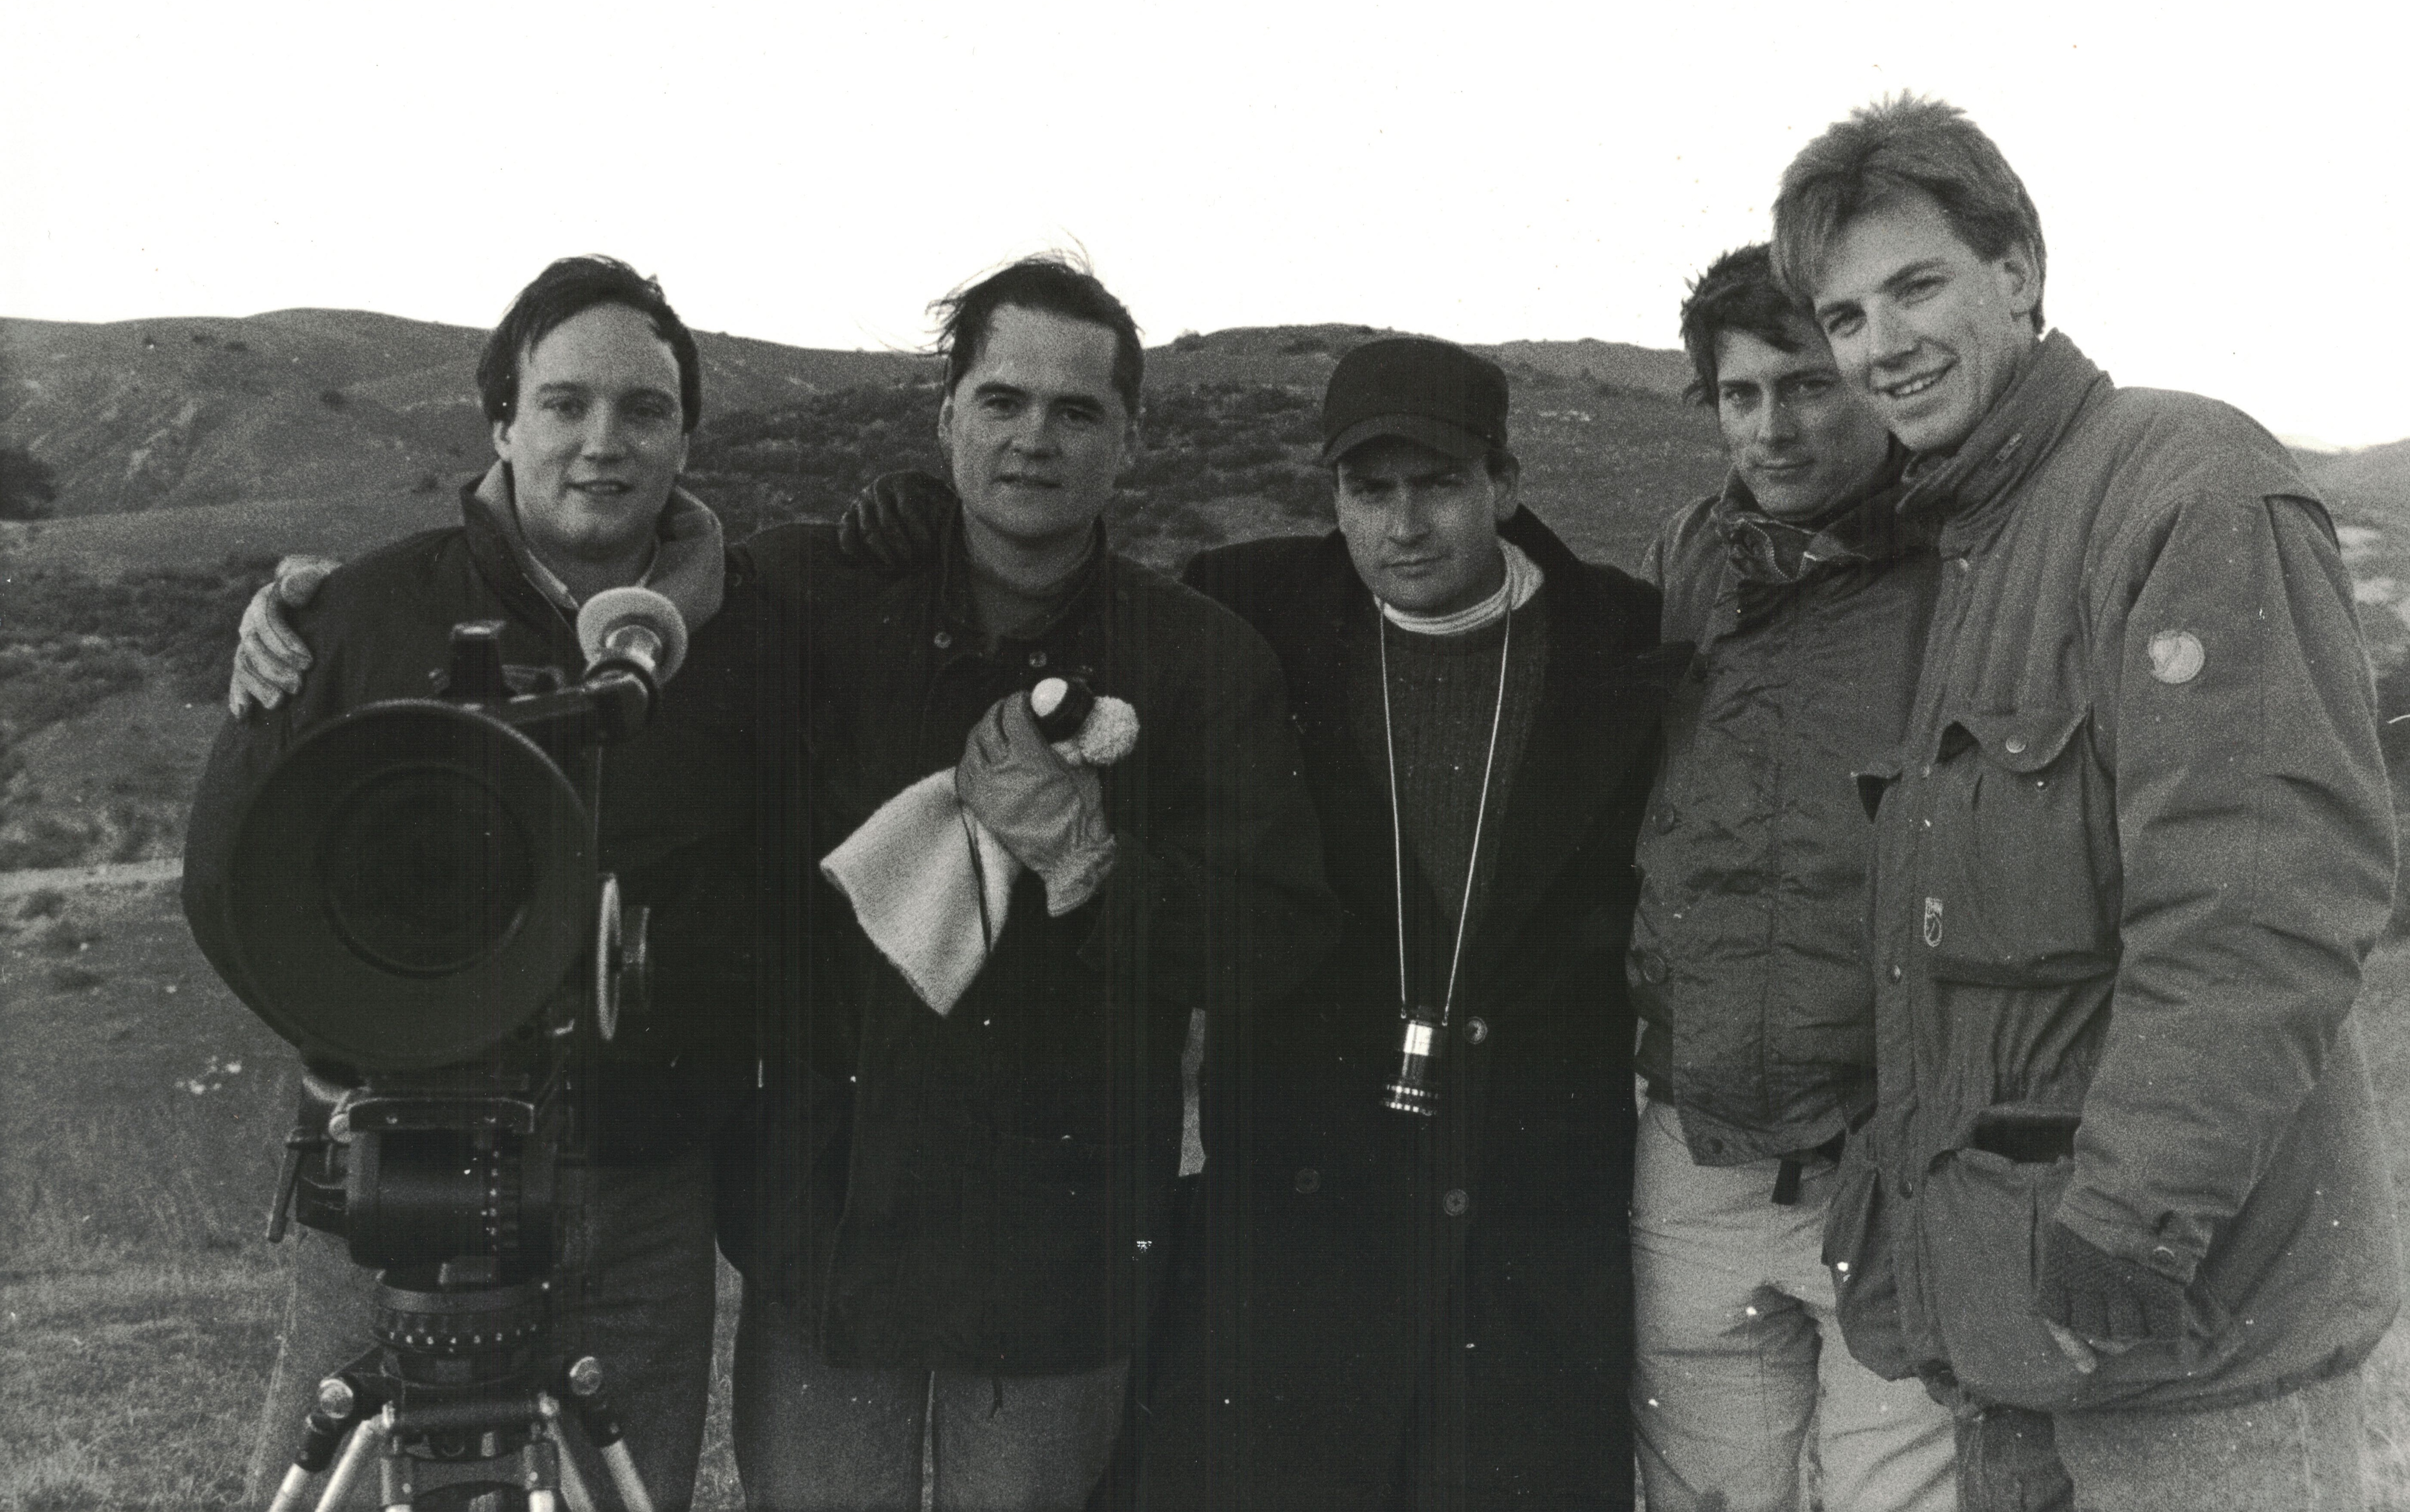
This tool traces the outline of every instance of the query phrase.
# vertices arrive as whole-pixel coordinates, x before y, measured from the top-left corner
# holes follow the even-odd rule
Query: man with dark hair
[[[1229,1506],[1629,1506],[1630,1426],[1621,1400],[1631,1349],[1624,1222],[1632,1146],[1631,1020],[1617,962],[1633,907],[1632,845],[1669,670],[1656,645],[1657,596],[1619,571],[1579,562],[1519,501],[1505,377],[1496,365],[1445,341],[1404,337],[1357,346],[1333,370],[1323,403],[1324,462],[1334,473],[1338,528],[1324,536],[1260,540],[1199,554],[1185,577],[1263,632],[1281,658],[1343,924],[1339,948],[1300,989],[1213,1028],[1207,1040],[1202,1218],[1154,1396],[1148,1484],[1157,1505]]]
[[[600,867],[616,874],[628,905],[651,908],[656,1003],[598,1057],[577,1108],[590,1163],[562,1173],[575,1221],[554,1322],[562,1347],[599,1358],[637,1466],[661,1508],[690,1503],[707,1399],[714,1316],[710,1142],[718,1116],[751,1083],[751,1049],[719,1026],[748,1026],[761,953],[750,906],[762,762],[764,605],[723,551],[717,517],[675,485],[700,405],[694,343],[655,283],[612,259],[581,256],[555,263],[521,294],[488,342],[479,368],[498,461],[461,495],[462,525],[405,539],[298,591],[263,589],[232,698],[241,708],[221,731],[196,796],[185,857],[184,903],[197,943],[240,996],[253,996],[227,918],[227,868],[237,823],[258,785],[295,741],[347,711],[381,699],[425,697],[456,621],[496,620],[506,664],[576,673],[586,663],[573,625],[580,602],[603,588],[641,583],[675,603],[691,635],[689,655],[646,728],[601,755]],[[368,1347],[373,1273],[352,1264],[340,1239],[306,1230],[298,1234],[292,1301],[252,1468],[254,1495],[296,1449],[320,1382]],[[322,1119],[358,1079],[347,1066],[310,1063],[303,1080]],[[598,1462],[586,1461],[588,1485],[609,1484]]]
[[[1775,212],[1778,266],[1829,337],[1839,369],[1913,454],[1900,514],[1937,532],[1942,582],[1901,747],[1861,780],[1877,817],[1871,903],[1879,1049],[1878,1112],[1847,1158],[1831,1237],[1851,1348],[1883,1374],[1919,1373],[1967,1403],[1960,1470],[1967,1506],[2025,1505],[2069,1494],[2078,1508],[2358,1507],[2361,1362],[2397,1311],[2401,1253],[2352,1008],[2362,959],[2388,914],[2396,847],[2368,668],[2331,524],[2283,447],[2239,411],[2191,395],[2118,388],[2057,331],[2038,339],[2044,264],[2033,203],[1992,141],[1953,107],[1906,95],[1861,109],[1807,146],[1785,172]]]
[[[1294,991],[1242,1000],[1210,1024],[1202,1085],[1203,1185],[1185,1232],[1140,1450],[1148,1506],[1630,1505],[1630,1423],[1620,1400],[1631,1356],[1624,1223],[1632,1134],[1628,1015],[1616,960],[1630,924],[1632,841],[1669,666],[1652,655],[1658,602],[1644,583],[1579,561],[1518,502],[1519,467],[1508,442],[1508,383],[1496,365],[1446,342],[1406,337],[1358,346],[1333,371],[1323,405],[1324,462],[1334,469],[1339,528],[1325,536],[1262,540],[1199,554],[1183,577],[1262,632],[1279,657],[1343,921],[1339,947]],[[907,473],[883,478],[848,523],[860,549],[909,558],[951,503]]]
[[[1228,612],[1110,550],[1100,518],[1137,447],[1139,347],[1130,316],[1091,274],[1061,259],[1028,259],[939,302],[949,381],[937,425],[959,498],[934,553],[893,574],[848,560],[823,527],[780,526],[748,543],[802,649],[806,787],[797,855],[849,851],[925,778],[951,770],[965,819],[939,840],[981,855],[976,825],[1023,869],[1001,913],[977,916],[985,958],[960,999],[927,998],[889,935],[848,929],[834,975],[769,1052],[768,1103],[756,1136],[732,1157],[721,1240],[748,1278],[735,1371],[735,1447],[749,1498],[760,1508],[1077,1507],[1105,1470],[1169,1246],[1183,1134],[1182,1059],[1194,1013],[1228,1018],[1251,990],[1278,988],[1317,943],[1323,898],[1316,831],[1271,653]],[[1102,770],[1065,759],[1039,731],[1031,689],[1055,677],[1127,702],[1140,724],[1135,750]]]
[[[1666,714],[1662,765],[1636,853],[1644,878],[1627,967],[1644,1031],[1637,1059],[1650,1096],[1640,1121],[1632,1214],[1637,1347],[1631,1399],[1650,1512],[1796,1512],[1801,1462],[1811,1430],[1823,1504],[1868,1512],[1935,1512],[1952,1506],[1952,1418],[1913,1382],[1885,1382],[1841,1347],[1821,1243],[1843,1138],[1874,1106],[1874,1004],[1860,941],[1868,834],[1851,778],[1897,742],[1937,581],[1931,539],[1896,516],[1900,457],[1873,412],[1843,386],[1823,337],[1775,278],[1768,248],[1757,244],[1723,254],[1690,289],[1679,328],[1695,374],[1691,396],[1713,407],[1733,468],[1724,487],[1669,518],[1646,565],[1665,594],[1661,635],[1698,648]]]

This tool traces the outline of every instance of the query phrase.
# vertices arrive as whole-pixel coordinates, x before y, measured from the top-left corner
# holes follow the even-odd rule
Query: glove
[[[2144,1266],[2104,1252],[2055,1220],[2043,1229],[2036,1297],[2040,1315],[2087,1341],[2132,1342],[2180,1338],[2185,1323],[2185,1285]]]
[[[256,592],[242,613],[227,696],[229,714],[240,721],[253,706],[270,711],[301,687],[301,673],[312,664],[311,653],[285,618],[284,610],[309,605],[327,576],[341,564],[328,557],[287,556],[278,563],[275,576]]]
[[[1060,916],[1088,901],[1111,873],[1115,857],[1115,841],[1104,811],[1101,781],[1094,769],[1071,763],[1054,751],[1039,729],[1026,693],[1016,692],[997,701],[971,730],[955,773],[955,796],[1018,861],[1044,880],[1051,915]]]
[[[889,573],[903,573],[935,558],[944,529],[960,505],[949,483],[922,471],[904,470],[881,474],[849,505],[838,523],[838,551],[845,560],[870,565]]]

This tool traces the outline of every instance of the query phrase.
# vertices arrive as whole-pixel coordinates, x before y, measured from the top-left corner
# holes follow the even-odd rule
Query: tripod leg
[[[411,1512],[414,1494],[414,1479],[413,1463],[399,1437],[388,1408],[388,1416],[382,1420],[385,1425],[381,1465],[381,1502],[385,1512]]]
[[[526,1492],[526,1512],[559,1512],[562,1499],[555,1488],[573,1482],[576,1473],[558,1437],[555,1407],[539,1392],[536,1410],[543,1420],[536,1433],[520,1448],[521,1484]],[[576,1498],[569,1499],[573,1510],[578,1506]]]
[[[269,1512],[301,1512],[314,1473],[297,1464],[287,1467],[283,1480],[269,1506]]]
[[[628,1512],[656,1512],[646,1489],[623,1439],[617,1439],[602,1448],[601,1455]]]
[[[603,1386],[602,1366],[590,1355],[574,1362],[568,1371],[569,1400],[574,1404],[589,1441],[594,1444],[628,1512],[656,1512],[648,1493],[625,1443],[621,1428],[610,1406]]]
[[[354,1430],[317,1505],[318,1512],[337,1512],[365,1468],[368,1459],[381,1449],[390,1432],[389,1418],[385,1414],[361,1421]]]
[[[571,1453],[561,1423],[560,1404],[549,1393],[539,1392],[537,1396],[537,1409],[548,1434],[551,1458],[559,1486],[560,1499],[571,1512],[598,1512],[597,1505],[578,1466]]]

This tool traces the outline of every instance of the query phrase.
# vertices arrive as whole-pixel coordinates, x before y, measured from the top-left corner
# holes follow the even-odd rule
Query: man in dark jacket
[[[1342,359],[1324,401],[1325,458],[1335,469],[1340,528],[1323,537],[1269,539],[1200,554],[1183,577],[1259,630],[1280,657],[1342,925],[1339,947],[1293,992],[1246,999],[1211,1023],[1203,1081],[1204,1164],[1140,1438],[1150,1507],[1630,1506],[1629,1289],[1624,1220],[1632,1145],[1631,1023],[1619,964],[1634,889],[1630,850],[1671,663],[1654,654],[1657,596],[1621,572],[1581,563],[1518,502],[1504,375],[1493,363],[1419,337],[1371,343]],[[938,492],[908,474],[883,479],[849,522],[863,549],[906,562],[950,511]]]
[[[676,604],[692,635],[689,656],[646,729],[602,755],[599,866],[618,877],[627,904],[653,909],[656,1010],[606,1050],[579,1102],[592,1163],[563,1276],[572,1288],[556,1318],[557,1337],[571,1352],[597,1355],[655,1505],[683,1508],[691,1495],[708,1389],[714,1311],[709,1147],[716,1117],[751,1079],[751,1060],[719,1029],[748,1019],[755,929],[740,886],[755,835],[762,606],[725,555],[716,517],[673,485],[701,404],[694,342],[654,282],[606,258],[557,262],[521,294],[486,345],[478,374],[501,461],[461,495],[462,525],[403,540],[332,574],[306,605],[287,602],[307,671],[249,653],[264,711],[229,719],[213,748],[196,799],[186,853],[183,900],[197,943],[238,995],[256,999],[228,919],[227,870],[238,821],[270,769],[301,735],[365,702],[427,696],[456,621],[498,620],[504,663],[575,673],[586,664],[573,623],[580,601],[605,587],[642,582]],[[292,1303],[252,1467],[254,1493],[297,1449],[320,1381],[367,1348],[373,1274],[352,1264],[339,1237],[299,1231]],[[312,1063],[306,1079],[330,1099],[357,1080],[350,1067]],[[587,1462],[588,1483],[607,1485],[599,1463]]]
[[[1638,1347],[1631,1397],[1651,1512],[1796,1512],[1803,1447],[1812,1428],[1824,1504],[1869,1512],[1945,1509],[1953,1505],[1951,1417],[1913,1381],[1884,1381],[1842,1347],[1821,1241],[1844,1133],[1872,1111],[1875,1089],[1874,998],[1862,947],[1868,831],[1851,778],[1899,739],[1938,569],[1930,539],[1895,514],[1900,457],[1873,412],[1842,385],[1824,338],[1776,281],[1767,247],[1726,253],[1692,287],[1680,322],[1699,399],[1713,405],[1734,468],[1724,487],[1668,520],[1647,562],[1664,594],[1662,638],[1698,647],[1666,715],[1662,762],[1637,852],[1644,878],[1628,969],[1644,1032],[1637,1059],[1650,1094],[1640,1122],[1632,1222]]]
[[[1439,340],[1407,338],[1359,346],[1333,372],[1324,404],[1325,461],[1334,468],[1340,528],[1324,537],[1261,540],[1200,554],[1185,577],[1261,631],[1280,657],[1343,925],[1339,947],[1301,988],[1211,1030],[1206,1064],[1204,1200],[1153,1403],[1148,1483],[1156,1505],[1257,1507],[1630,1505],[1629,1286],[1624,1231],[1633,1131],[1630,1015],[1619,964],[1635,886],[1630,855],[1666,676],[1656,644],[1657,596],[1621,572],[1580,562],[1518,502],[1505,378],[1496,365]]]
[[[834,980],[813,992],[770,1064],[769,1105],[757,1138],[740,1153],[722,1240],[748,1277],[735,1374],[735,1441],[748,1496],[762,1507],[1078,1506],[1105,1467],[1169,1244],[1182,1140],[1181,1060],[1193,1013],[1230,1017],[1250,989],[1281,986],[1284,962],[1318,945],[1325,896],[1316,828],[1285,712],[1280,670],[1261,639],[1219,606],[1109,550],[1100,517],[1135,447],[1141,354],[1128,311],[1086,271],[1043,257],[1019,263],[944,301],[947,387],[939,425],[962,503],[935,554],[894,575],[847,560],[825,530],[783,526],[748,543],[802,648],[807,785],[797,855],[822,858],[922,778],[951,770],[962,807],[1024,867],[968,990],[941,1009],[850,925]],[[1037,731],[1028,690],[1058,676],[1133,705],[1140,731],[1131,755],[1102,770],[1067,764]]]
[[[1984,1413],[1961,1461],[1969,1507],[1996,1506],[1994,1469],[2090,1509],[2359,1505],[2359,1365],[2396,1313],[2402,1258],[2352,1007],[2364,958],[2388,914],[2396,845],[2368,668],[2331,524],[2282,446],[2244,415],[2195,396],[2119,388],[2041,320],[2044,247],[2031,199],[1990,139],[1951,106],[1904,95],[1860,110],[1808,146],[1786,171],[1776,209],[1777,265],[1828,335],[1841,370],[1914,454],[1901,512],[1937,531],[1942,581],[1902,746],[1865,779],[1877,814],[1872,902],[1880,1104],[1835,1199],[1834,1253],[1851,1266],[1841,1309],[1851,1346],[1870,1365],[1953,1382]],[[2042,1451],[2022,1477],[1992,1456],[2018,1444]]]

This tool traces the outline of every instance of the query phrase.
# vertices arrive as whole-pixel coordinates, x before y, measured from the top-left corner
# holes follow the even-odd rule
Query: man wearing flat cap
[[[1357,347],[1334,369],[1323,406],[1324,462],[1334,473],[1338,528],[1322,537],[1259,540],[1198,555],[1184,580],[1240,613],[1279,655],[1344,923],[1341,943],[1303,989],[1211,1028],[1204,1073],[1204,1185],[1156,1381],[1145,1453],[1152,1506],[1630,1506],[1630,1430],[1621,1396],[1631,1349],[1626,1215],[1634,1115],[1629,1082],[1633,1025],[1619,960],[1636,886],[1631,862],[1668,667],[1656,645],[1657,592],[1615,569],[1582,563],[1518,501],[1504,373],[1494,364],[1437,339],[1401,337]]]

